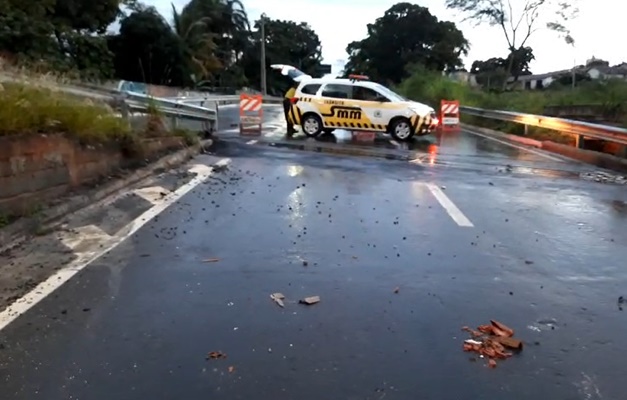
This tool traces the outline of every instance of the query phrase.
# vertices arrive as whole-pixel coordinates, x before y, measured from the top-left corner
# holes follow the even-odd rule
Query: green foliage
[[[266,19],[264,25],[266,40],[266,64],[268,71],[271,64],[283,64],[292,65],[315,77],[320,66],[322,58],[321,51],[321,45],[318,35],[304,22],[298,23],[289,21]],[[261,79],[260,68],[260,33],[261,21],[256,21],[254,26],[255,30],[251,36],[251,42],[241,61],[243,72],[252,87],[258,87]],[[267,73],[267,82],[270,94],[282,94],[292,83],[282,75],[275,73]]]
[[[398,3],[386,11],[383,17],[378,18],[374,23],[368,25],[368,36],[360,41],[350,43],[347,48],[349,59],[345,69],[347,73],[365,74],[378,81],[396,84],[406,77],[406,66],[410,64],[421,64],[434,71],[449,71],[454,70],[462,66],[461,56],[467,54],[469,43],[452,22],[440,21],[430,13],[427,8],[408,3]]]
[[[428,104],[438,109],[441,100],[459,100],[462,105],[489,109],[506,110],[543,115],[545,107],[556,105],[602,105],[607,114],[622,115],[627,109],[627,82],[620,80],[597,81],[585,82],[573,89],[572,87],[541,91],[537,90],[501,92],[499,93],[487,92],[453,80],[440,74],[427,70],[419,65],[410,69],[412,75],[402,82],[396,89],[405,97]],[[502,129],[518,134],[523,134],[523,125],[511,124],[479,118],[464,117],[467,122],[477,125],[495,129]],[[537,129],[530,129],[531,135],[543,138],[549,135],[553,140],[562,141],[571,141],[570,137],[565,137]]]
[[[43,133],[47,134],[62,133],[75,138],[84,143],[106,143],[123,139],[131,134],[129,125],[121,118],[115,116],[107,106],[94,104],[89,101],[79,99],[48,89],[17,84],[7,84],[3,85],[0,94],[0,136]]]
[[[529,67],[530,62],[535,59],[533,51],[530,47],[522,47],[510,53],[508,57],[504,58],[498,57],[494,57],[484,61],[478,60],[473,62],[471,68],[470,72],[475,75],[478,83],[489,90],[493,88],[502,88],[505,84],[509,76],[507,72],[508,68],[511,68],[511,76],[515,79],[522,75],[527,75],[531,74]]]
[[[180,128],[174,128],[171,133],[173,136],[177,136],[183,138],[185,142],[186,145],[191,146],[192,146],[199,143],[200,141],[198,133],[186,129]]]
[[[60,71],[78,71],[86,77],[108,78],[112,73],[111,55],[107,50],[104,39],[99,35],[120,15],[120,7],[127,0],[104,0],[96,2],[83,0],[0,0],[0,53],[18,63],[32,63],[45,64],[50,69]]]
[[[162,16],[152,7],[134,12],[122,20],[119,34],[109,38],[109,48],[114,55],[114,61],[116,76],[125,80],[155,84],[186,86],[190,83],[189,68],[189,59],[185,58],[185,51],[181,45],[181,41]]]

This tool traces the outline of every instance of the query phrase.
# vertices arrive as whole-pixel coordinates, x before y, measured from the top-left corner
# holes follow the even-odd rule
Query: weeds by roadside
[[[62,133],[74,138],[85,144],[104,143],[120,140],[131,134],[130,125],[124,120],[116,116],[111,108],[106,105],[96,104],[89,100],[80,99],[52,89],[10,82],[6,82],[0,85],[0,136],[32,134],[42,133],[47,134]]]
[[[398,91],[408,98],[429,104],[435,108],[439,106],[441,99],[459,100],[462,105],[489,109],[504,110],[543,115],[546,106],[574,105],[598,105],[612,113],[626,115],[623,123],[627,128],[627,82],[622,80],[613,80],[584,82],[575,88],[559,86],[542,90],[522,90],[499,93],[487,92],[453,80],[440,74],[420,68],[416,68],[411,76],[399,85]],[[463,116],[463,122],[492,129],[501,130],[520,135],[524,135],[524,127],[519,124],[513,124],[468,116]],[[536,128],[530,126],[526,136],[542,140],[550,140],[562,143],[569,143],[573,140],[571,136]]]

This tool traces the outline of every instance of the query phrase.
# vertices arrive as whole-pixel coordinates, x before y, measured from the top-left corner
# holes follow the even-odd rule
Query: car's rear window
[[[315,95],[319,89],[321,85],[319,84],[307,84],[309,85],[304,85],[301,90],[302,93],[305,94]]]

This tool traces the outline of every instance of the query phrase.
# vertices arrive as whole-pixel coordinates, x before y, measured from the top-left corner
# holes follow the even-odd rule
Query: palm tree
[[[241,0],[191,0],[183,9],[180,14],[180,19],[186,27],[192,26],[188,21],[203,21],[202,26],[197,29],[210,34],[215,45],[213,54],[219,59],[223,69],[219,74],[226,78],[230,73],[223,73],[236,66],[236,62],[240,59],[250,37],[250,26],[246,12]]]
[[[186,57],[190,61],[193,72],[193,81],[197,82],[203,79],[210,79],[217,70],[221,68],[221,63],[215,55],[217,48],[215,40],[217,36],[210,29],[211,18],[207,16],[194,18],[193,13],[188,12],[187,8],[191,3],[184,7],[180,14],[172,3],[173,30],[179,39]]]

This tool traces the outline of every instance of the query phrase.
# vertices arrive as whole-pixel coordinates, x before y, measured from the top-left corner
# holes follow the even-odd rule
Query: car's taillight
[[[290,102],[293,104],[295,104],[300,100],[296,97],[292,97],[290,100]]]

